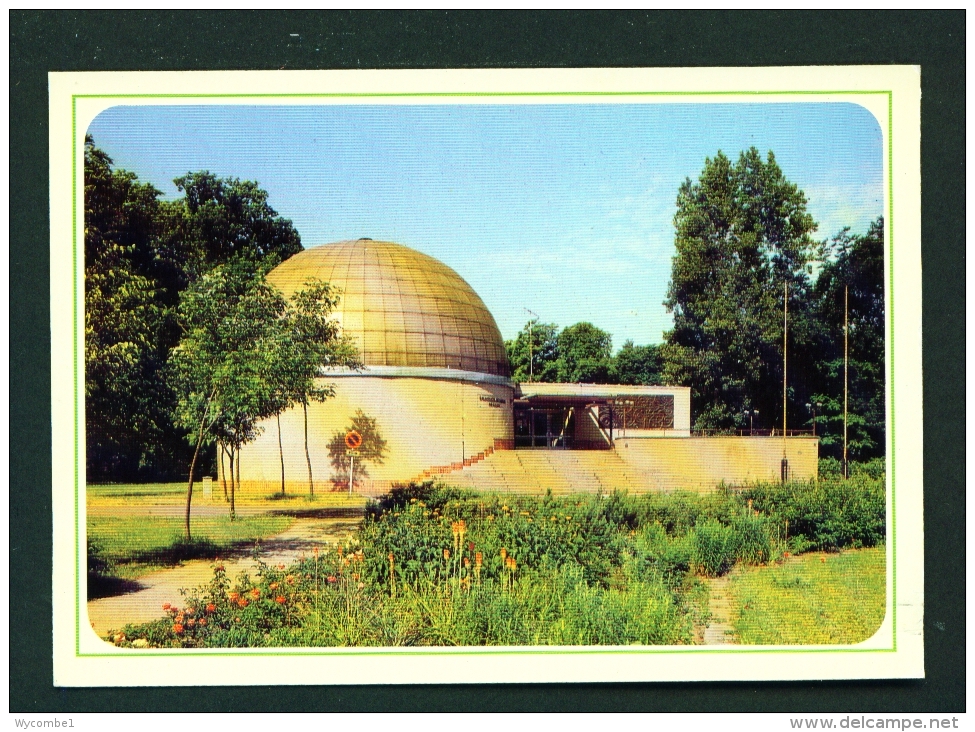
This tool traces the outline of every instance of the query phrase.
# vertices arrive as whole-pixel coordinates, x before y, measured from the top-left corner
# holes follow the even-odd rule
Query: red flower
[[[181,624],[174,624],[173,629],[174,633],[178,635],[183,633],[184,631],[184,626]]]
[[[207,613],[211,613],[215,612],[216,608],[215,604],[212,603],[208,603],[206,607],[206,611]]]
[[[475,548],[475,546],[473,542],[469,542],[468,547],[469,551],[473,552]]]
[[[246,598],[240,598],[238,602],[239,607],[244,608],[249,604]]]
[[[207,625],[207,623],[206,618],[203,618],[199,619],[198,624],[201,628]]]
[[[240,597],[239,593],[235,592],[231,592],[229,595],[229,598],[231,602],[236,602],[238,601]]]
[[[253,599],[256,600],[260,598],[261,594],[260,590],[259,589],[255,587],[250,593]]]
[[[220,564],[215,567],[215,571],[225,571],[225,569],[224,565]]]
[[[333,583],[337,582],[337,578],[335,576],[331,575],[327,577],[327,582],[329,583]]]
[[[167,602],[162,605],[162,609],[167,611],[171,609],[172,605],[171,604]]]
[[[275,599],[275,601],[279,604],[285,604],[286,600],[287,599],[283,596],[278,595]]]

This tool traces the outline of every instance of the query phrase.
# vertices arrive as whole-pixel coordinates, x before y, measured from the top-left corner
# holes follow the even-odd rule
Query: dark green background
[[[10,426],[10,711],[141,711],[581,710],[594,711],[961,711],[965,709],[964,204],[965,15],[963,11],[779,12],[609,12],[583,13],[135,11],[11,11],[10,16]],[[919,64],[922,68],[922,210],[924,314],[925,613],[926,677],[923,681],[382,687],[257,687],[125,689],[54,689],[51,681],[51,518],[48,149],[47,71],[273,69],[831,65],[840,64]]]

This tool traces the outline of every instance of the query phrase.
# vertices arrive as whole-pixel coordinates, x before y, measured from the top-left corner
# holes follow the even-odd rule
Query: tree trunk
[[[187,541],[191,541],[190,517],[191,519],[191,506],[194,478],[194,474],[195,466],[202,442],[200,438],[197,443],[193,456],[189,470],[189,476],[186,501],[185,514],[185,537]]]
[[[282,433],[281,430],[280,413],[276,416],[277,422],[279,449],[279,454],[281,466],[281,492],[282,496],[285,495],[285,467],[283,455]]]
[[[221,442],[218,447],[220,454],[220,462],[222,483],[225,501],[229,501],[229,497],[227,485],[227,479],[225,462],[224,461],[226,451],[226,446]]]
[[[314,486],[312,468],[312,464],[310,458],[308,435],[308,422],[307,401],[302,401],[304,416],[304,445],[308,470],[310,493],[310,495],[314,495]]]
[[[230,492],[230,517],[232,522],[235,518],[235,488],[236,488],[234,471],[235,467],[235,449],[232,444],[229,451],[230,473],[231,473]]]
[[[203,436],[206,426],[206,421],[209,414],[210,402],[208,402],[206,409],[201,420],[199,432],[196,446],[189,470],[185,515],[185,533],[187,542],[191,540],[191,533],[190,524],[192,493],[193,487],[195,466],[202,443]],[[212,400],[213,394],[211,394],[211,402]]]

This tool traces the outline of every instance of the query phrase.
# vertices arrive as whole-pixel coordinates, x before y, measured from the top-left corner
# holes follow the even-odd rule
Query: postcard
[[[919,68],[886,67],[126,73],[51,73],[50,106],[54,577],[54,683],[59,686],[471,683],[918,678],[923,671]]]

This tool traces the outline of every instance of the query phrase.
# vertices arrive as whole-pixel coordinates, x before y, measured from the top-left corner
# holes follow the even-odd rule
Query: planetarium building
[[[359,349],[362,370],[325,369],[321,383],[334,385],[334,397],[288,411],[262,424],[258,438],[241,449],[239,467],[242,489],[266,493],[282,488],[299,493],[309,488],[309,462],[315,485],[325,490],[349,485],[344,438],[357,418],[367,418],[386,445],[382,460],[362,458],[355,472],[355,490],[376,496],[398,483],[431,479],[492,490],[655,490],[774,478],[786,449],[796,477],[816,473],[816,441],[737,438],[715,439],[691,437],[689,387],[513,383],[504,343],[495,320],[477,293],[452,269],[432,257],[396,243],[362,239],[309,248],[286,260],[269,274],[268,281],[289,297],[315,279],[332,284],[341,296],[333,316]]]
[[[367,464],[369,484],[410,480],[433,466],[449,465],[513,446],[513,386],[504,344],[495,320],[478,295],[455,271],[431,257],[396,243],[360,239],[306,249],[278,266],[267,279],[289,297],[312,279],[328,282],[342,294],[335,315],[343,330],[357,345],[364,368],[360,371],[329,370],[323,381],[335,384],[335,397],[308,407],[309,454],[316,482],[334,477],[327,445],[334,435],[347,429],[358,410],[375,421],[387,450],[382,463]],[[281,471],[276,421],[267,422],[259,439],[241,451],[241,482],[279,483]],[[299,407],[282,415],[281,427],[286,483],[307,484],[303,412]]]

